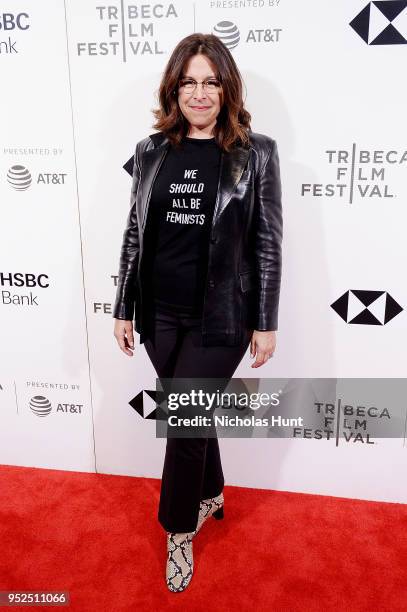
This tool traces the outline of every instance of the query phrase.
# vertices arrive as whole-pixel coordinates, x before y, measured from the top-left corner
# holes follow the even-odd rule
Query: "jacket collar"
[[[233,192],[241,177],[249,158],[250,148],[246,148],[240,145],[235,145],[230,152],[221,151],[221,157],[217,196],[214,213],[212,221],[212,227],[231,199]],[[148,205],[151,195],[152,188],[155,178],[169,148],[170,144],[166,135],[162,132],[157,132],[149,135],[155,147],[145,150],[143,154],[143,170],[144,178],[142,181],[143,199],[146,195],[145,212],[143,223],[143,230],[146,221]]]

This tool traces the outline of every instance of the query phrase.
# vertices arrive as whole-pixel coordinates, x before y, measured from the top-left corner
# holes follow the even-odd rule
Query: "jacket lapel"
[[[219,217],[225,209],[229,202],[236,187],[240,180],[248,160],[250,150],[240,146],[236,146],[229,152],[222,151],[221,156],[221,161],[217,194],[217,198],[212,223],[212,230],[216,222]]]
[[[144,211],[143,209],[142,234],[144,231],[147,216],[148,208],[151,196],[152,189],[154,181],[162,162],[169,148],[169,144],[166,138],[164,143],[159,146],[155,146],[155,148],[144,151],[142,157],[141,202],[143,203]]]
[[[250,149],[237,145],[229,153],[222,151],[221,156],[217,195],[212,222],[212,231],[217,220],[228,204],[237,185],[240,180],[248,160]],[[154,144],[154,148],[144,151],[142,158],[142,178],[141,182],[142,198],[144,205],[142,228],[142,232],[144,231],[151,194],[155,178],[164,159],[169,149],[169,141],[163,133],[160,132],[149,135]]]

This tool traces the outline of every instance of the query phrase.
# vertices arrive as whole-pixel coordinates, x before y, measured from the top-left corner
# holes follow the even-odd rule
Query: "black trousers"
[[[150,329],[144,343],[146,351],[156,371],[158,378],[231,378],[237,367],[248,349],[253,330],[248,330],[239,346],[225,346],[203,347],[201,340],[201,317],[191,312],[169,309],[154,301],[151,310]],[[201,500],[219,495],[223,491],[224,479],[218,441],[217,437],[201,438],[167,438],[165,456],[162,476],[158,516],[159,523],[169,532],[190,532],[196,529]]]

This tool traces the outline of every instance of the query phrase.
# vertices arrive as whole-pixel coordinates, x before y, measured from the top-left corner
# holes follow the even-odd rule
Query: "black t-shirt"
[[[209,238],[217,192],[221,151],[214,138],[206,139],[184,137],[179,150],[171,146],[161,166],[154,183],[151,195],[144,237],[144,246],[146,253],[146,280],[149,285],[151,297],[156,301],[170,308],[197,312],[201,311],[206,274]]]

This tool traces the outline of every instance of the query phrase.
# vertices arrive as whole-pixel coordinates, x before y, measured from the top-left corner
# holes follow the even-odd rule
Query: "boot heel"
[[[213,517],[218,520],[224,518],[224,510],[223,505],[214,512],[213,513]]]

